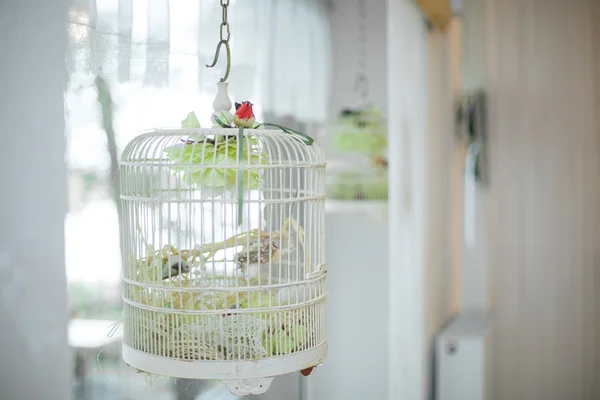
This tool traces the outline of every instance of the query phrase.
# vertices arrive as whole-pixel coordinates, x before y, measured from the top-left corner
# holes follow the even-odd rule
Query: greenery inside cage
[[[307,293],[319,293],[319,283],[306,283],[298,287],[287,285],[262,289],[261,285],[272,283],[274,278],[267,272],[279,269],[279,283],[294,282],[298,276],[281,277],[281,265],[289,257],[297,257],[304,246],[304,230],[294,219],[287,219],[280,231],[269,233],[256,229],[233,236],[220,243],[212,243],[190,249],[181,249],[168,245],[158,250],[148,246],[147,256],[139,259],[130,266],[129,275],[132,283],[128,284],[128,295],[131,300],[149,308],[126,307],[125,315],[133,335],[138,337],[131,342],[140,350],[167,357],[189,360],[231,360],[258,359],[270,356],[289,354],[307,349],[315,341],[314,330],[309,329],[316,323],[317,316],[314,308],[303,304]],[[215,274],[214,264],[219,262],[232,264],[229,274]],[[258,266],[259,271],[250,271]]]

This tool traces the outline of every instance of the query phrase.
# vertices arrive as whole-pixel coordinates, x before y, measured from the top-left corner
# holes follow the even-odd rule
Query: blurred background
[[[258,120],[277,122],[310,134],[327,154],[328,359],[309,378],[294,373],[277,379],[263,399],[534,400],[600,400],[600,26],[600,1],[587,0],[230,0],[232,64],[229,89],[233,101],[252,100]],[[116,178],[122,149],[138,132],[157,127],[178,127],[188,111],[194,111],[203,126],[208,126],[217,82],[224,72],[224,61],[210,69],[222,17],[219,0],[0,0],[0,121],[3,143],[0,219],[0,283],[3,356],[0,399],[234,399],[220,382],[149,378],[120,361],[121,273],[119,188]]]

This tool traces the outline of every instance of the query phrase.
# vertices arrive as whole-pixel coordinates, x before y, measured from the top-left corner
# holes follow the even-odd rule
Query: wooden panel
[[[586,259],[586,272],[584,276],[585,284],[584,289],[587,295],[585,302],[586,333],[582,339],[587,343],[594,343],[588,353],[589,359],[585,366],[591,371],[592,399],[600,398],[600,347],[600,294],[600,243],[597,230],[600,225],[600,195],[593,192],[594,188],[590,187],[588,191],[589,196],[587,205],[592,209],[587,218],[589,218],[589,228],[585,233],[594,250]],[[595,110],[590,113],[594,116],[592,129],[595,133],[595,143],[585,148],[595,156],[589,162],[588,179],[594,182],[600,182],[600,159],[594,152],[600,149],[600,98],[600,39],[600,26],[597,22],[600,17],[600,2],[595,2],[588,17],[588,22],[592,26],[591,35],[592,47],[591,51],[592,65],[593,95],[588,106],[588,110]]]
[[[451,153],[447,150],[453,148],[452,122],[454,115],[452,108],[452,93],[450,86],[448,44],[448,38],[439,32],[430,32],[428,36],[428,102],[429,107],[427,148],[429,156],[427,183],[428,210],[426,221],[425,277],[426,291],[425,301],[426,319],[425,335],[428,343],[439,328],[450,316],[451,293],[452,288],[447,284],[450,280],[450,249],[449,234],[451,227],[450,215],[447,211],[450,199],[449,174],[451,163]]]
[[[492,184],[490,188],[491,230],[491,261],[495,276],[497,319],[495,362],[495,399],[557,399],[590,400],[598,398],[599,355],[598,342],[600,267],[599,249],[600,225],[600,121],[598,116],[600,89],[599,27],[600,8],[595,0],[560,1],[501,0],[486,0],[487,84],[490,96],[490,168]]]
[[[449,0],[416,0],[417,3],[421,8],[423,12],[429,20],[440,30],[445,31],[448,27],[452,18],[452,12]]]

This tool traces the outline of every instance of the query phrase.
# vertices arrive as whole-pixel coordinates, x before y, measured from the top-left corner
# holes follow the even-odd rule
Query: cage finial
[[[221,128],[221,125],[217,122],[216,118],[219,117],[223,120],[225,118],[227,123],[231,124],[233,120],[233,116],[231,112],[232,103],[229,97],[228,92],[228,83],[223,81],[217,82],[217,93],[213,102],[213,112],[211,118],[212,124],[212,128]]]

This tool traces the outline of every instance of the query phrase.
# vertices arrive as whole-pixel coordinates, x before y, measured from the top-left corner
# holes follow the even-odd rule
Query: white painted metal
[[[130,142],[123,152],[120,177],[122,202],[125,221],[124,244],[125,260],[123,273],[125,313],[123,357],[128,364],[143,371],[187,378],[224,380],[233,393],[258,394],[266,390],[271,377],[318,365],[325,357],[327,346],[325,322],[326,273],[324,235],[325,195],[325,158],[316,144],[306,145],[297,135],[281,130],[244,129],[242,154],[237,129],[202,129],[153,130],[140,135]],[[214,106],[220,111],[230,108],[232,103],[220,97],[225,91],[222,83]],[[239,181],[243,190],[238,197]]]
[[[0,130],[3,152],[0,162],[0,184],[2,196],[0,208],[0,316],[2,327],[2,365],[0,369],[0,397],[4,399],[54,399],[69,400],[73,396],[71,359],[67,343],[68,305],[65,270],[64,220],[67,207],[63,94],[66,86],[65,57],[68,6],[65,0],[40,0],[36,1],[0,1]]]
[[[336,209],[327,213],[326,219],[328,266],[330,266],[327,304],[329,349],[327,359],[318,371],[309,377],[311,393],[307,400],[351,399],[386,399],[388,391],[388,369],[387,360],[393,356],[388,350],[388,326],[390,319],[388,300],[388,284],[386,279],[379,279],[388,273],[388,221],[367,216],[359,205],[354,209]]]
[[[167,358],[136,349],[127,345],[123,345],[123,357],[132,365],[144,365],[145,371],[166,376],[176,376],[181,378],[198,379],[197,377],[211,376],[211,379],[230,380],[234,379],[241,380],[259,377],[271,377],[294,372],[316,365],[314,360],[324,360],[327,353],[327,343],[325,342],[310,349],[276,357],[270,357],[254,360],[244,360],[235,362],[227,361],[187,361],[183,363],[177,359]]]
[[[491,379],[492,335],[492,315],[484,311],[464,312],[452,319],[448,326],[444,328],[436,338],[435,343],[436,374],[435,379],[435,400],[490,400],[492,385]]]

